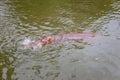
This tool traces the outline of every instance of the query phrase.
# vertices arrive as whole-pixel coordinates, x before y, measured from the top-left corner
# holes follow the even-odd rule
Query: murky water
[[[120,80],[120,1],[114,0],[86,0],[82,1],[78,0],[0,0],[0,80]],[[86,41],[77,41],[53,43],[45,46],[42,48],[35,51],[25,48],[23,48],[18,44],[22,41],[29,38],[33,40],[39,36],[45,34],[58,34],[69,33],[72,32],[92,32],[96,34],[96,37],[93,38]]]

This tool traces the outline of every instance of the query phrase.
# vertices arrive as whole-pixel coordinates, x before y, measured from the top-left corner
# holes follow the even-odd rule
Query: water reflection
[[[0,77],[1,75],[0,79],[3,80],[3,79],[6,80],[12,80],[12,76],[14,73],[14,63],[16,59],[13,55],[4,53],[0,53],[0,74],[1,72]]]
[[[9,8],[13,11],[13,15],[17,20],[18,18],[18,24],[23,27],[23,28],[22,32],[28,33],[30,29],[30,33],[35,35],[37,32],[39,36],[40,32],[41,34],[46,33],[51,33],[52,31],[52,35],[54,32],[54,34],[66,32],[72,32],[77,31],[81,32],[85,30],[91,21],[98,19],[99,17],[107,13],[107,11],[111,9],[110,3],[112,3],[112,1],[81,1],[77,0],[73,1],[69,0],[57,1],[51,0],[53,1],[34,1],[34,2],[32,0],[28,1],[15,1],[9,2],[9,4],[13,4],[14,7],[13,8]],[[24,30],[26,29],[27,27],[27,31],[23,31]],[[48,23],[50,24],[45,24]],[[67,28],[69,27],[70,29]],[[44,26],[46,27],[43,27]],[[38,31],[39,30],[41,31]]]
[[[69,0],[56,1],[54,0],[49,1],[47,0],[42,1],[24,0],[4,0],[0,2],[0,18],[1,16],[0,23],[0,79],[3,80],[16,80],[14,79],[23,80],[77,80],[81,79],[84,80],[92,79],[90,80],[120,80],[119,74],[120,64],[119,50],[120,38],[119,33],[120,35],[120,9],[119,11],[120,6],[120,2],[114,0],[98,1],[84,0],[86,1],[73,0],[75,1]],[[26,50],[19,50],[18,42],[25,39],[25,37],[30,37],[33,39],[40,35],[45,34],[56,34],[72,32],[86,32],[88,31],[95,32],[97,36],[93,39],[86,41],[78,41],[66,42],[54,43],[45,46],[41,49],[37,51]]]

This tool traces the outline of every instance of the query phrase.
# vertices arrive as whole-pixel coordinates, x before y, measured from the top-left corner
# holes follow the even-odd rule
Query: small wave
[[[22,43],[23,45],[27,45],[32,42],[32,40],[28,38],[24,39]]]
[[[29,38],[25,38],[25,39],[20,41],[18,44],[18,49],[23,49],[21,50],[30,49],[31,48],[29,44],[32,42],[34,42]]]
[[[35,49],[35,51],[41,48],[43,46],[41,45],[32,46],[28,45],[32,42],[36,42],[35,41],[29,38],[25,38],[25,39],[20,41],[18,44],[18,49],[23,50],[32,49],[34,51]]]

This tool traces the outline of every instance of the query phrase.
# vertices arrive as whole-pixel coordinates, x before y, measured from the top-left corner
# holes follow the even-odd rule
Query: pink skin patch
[[[91,33],[71,33],[67,34],[61,34],[57,35],[45,36],[40,37],[40,39],[36,40],[38,41],[32,42],[30,44],[31,47],[37,46],[40,46],[48,44],[52,42],[55,42],[63,40],[75,40],[86,39],[90,38],[95,37],[95,34]]]

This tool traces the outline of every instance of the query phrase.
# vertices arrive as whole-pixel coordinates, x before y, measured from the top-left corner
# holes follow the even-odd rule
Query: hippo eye
[[[45,36],[41,36],[40,38],[41,42],[42,40],[48,38]]]

